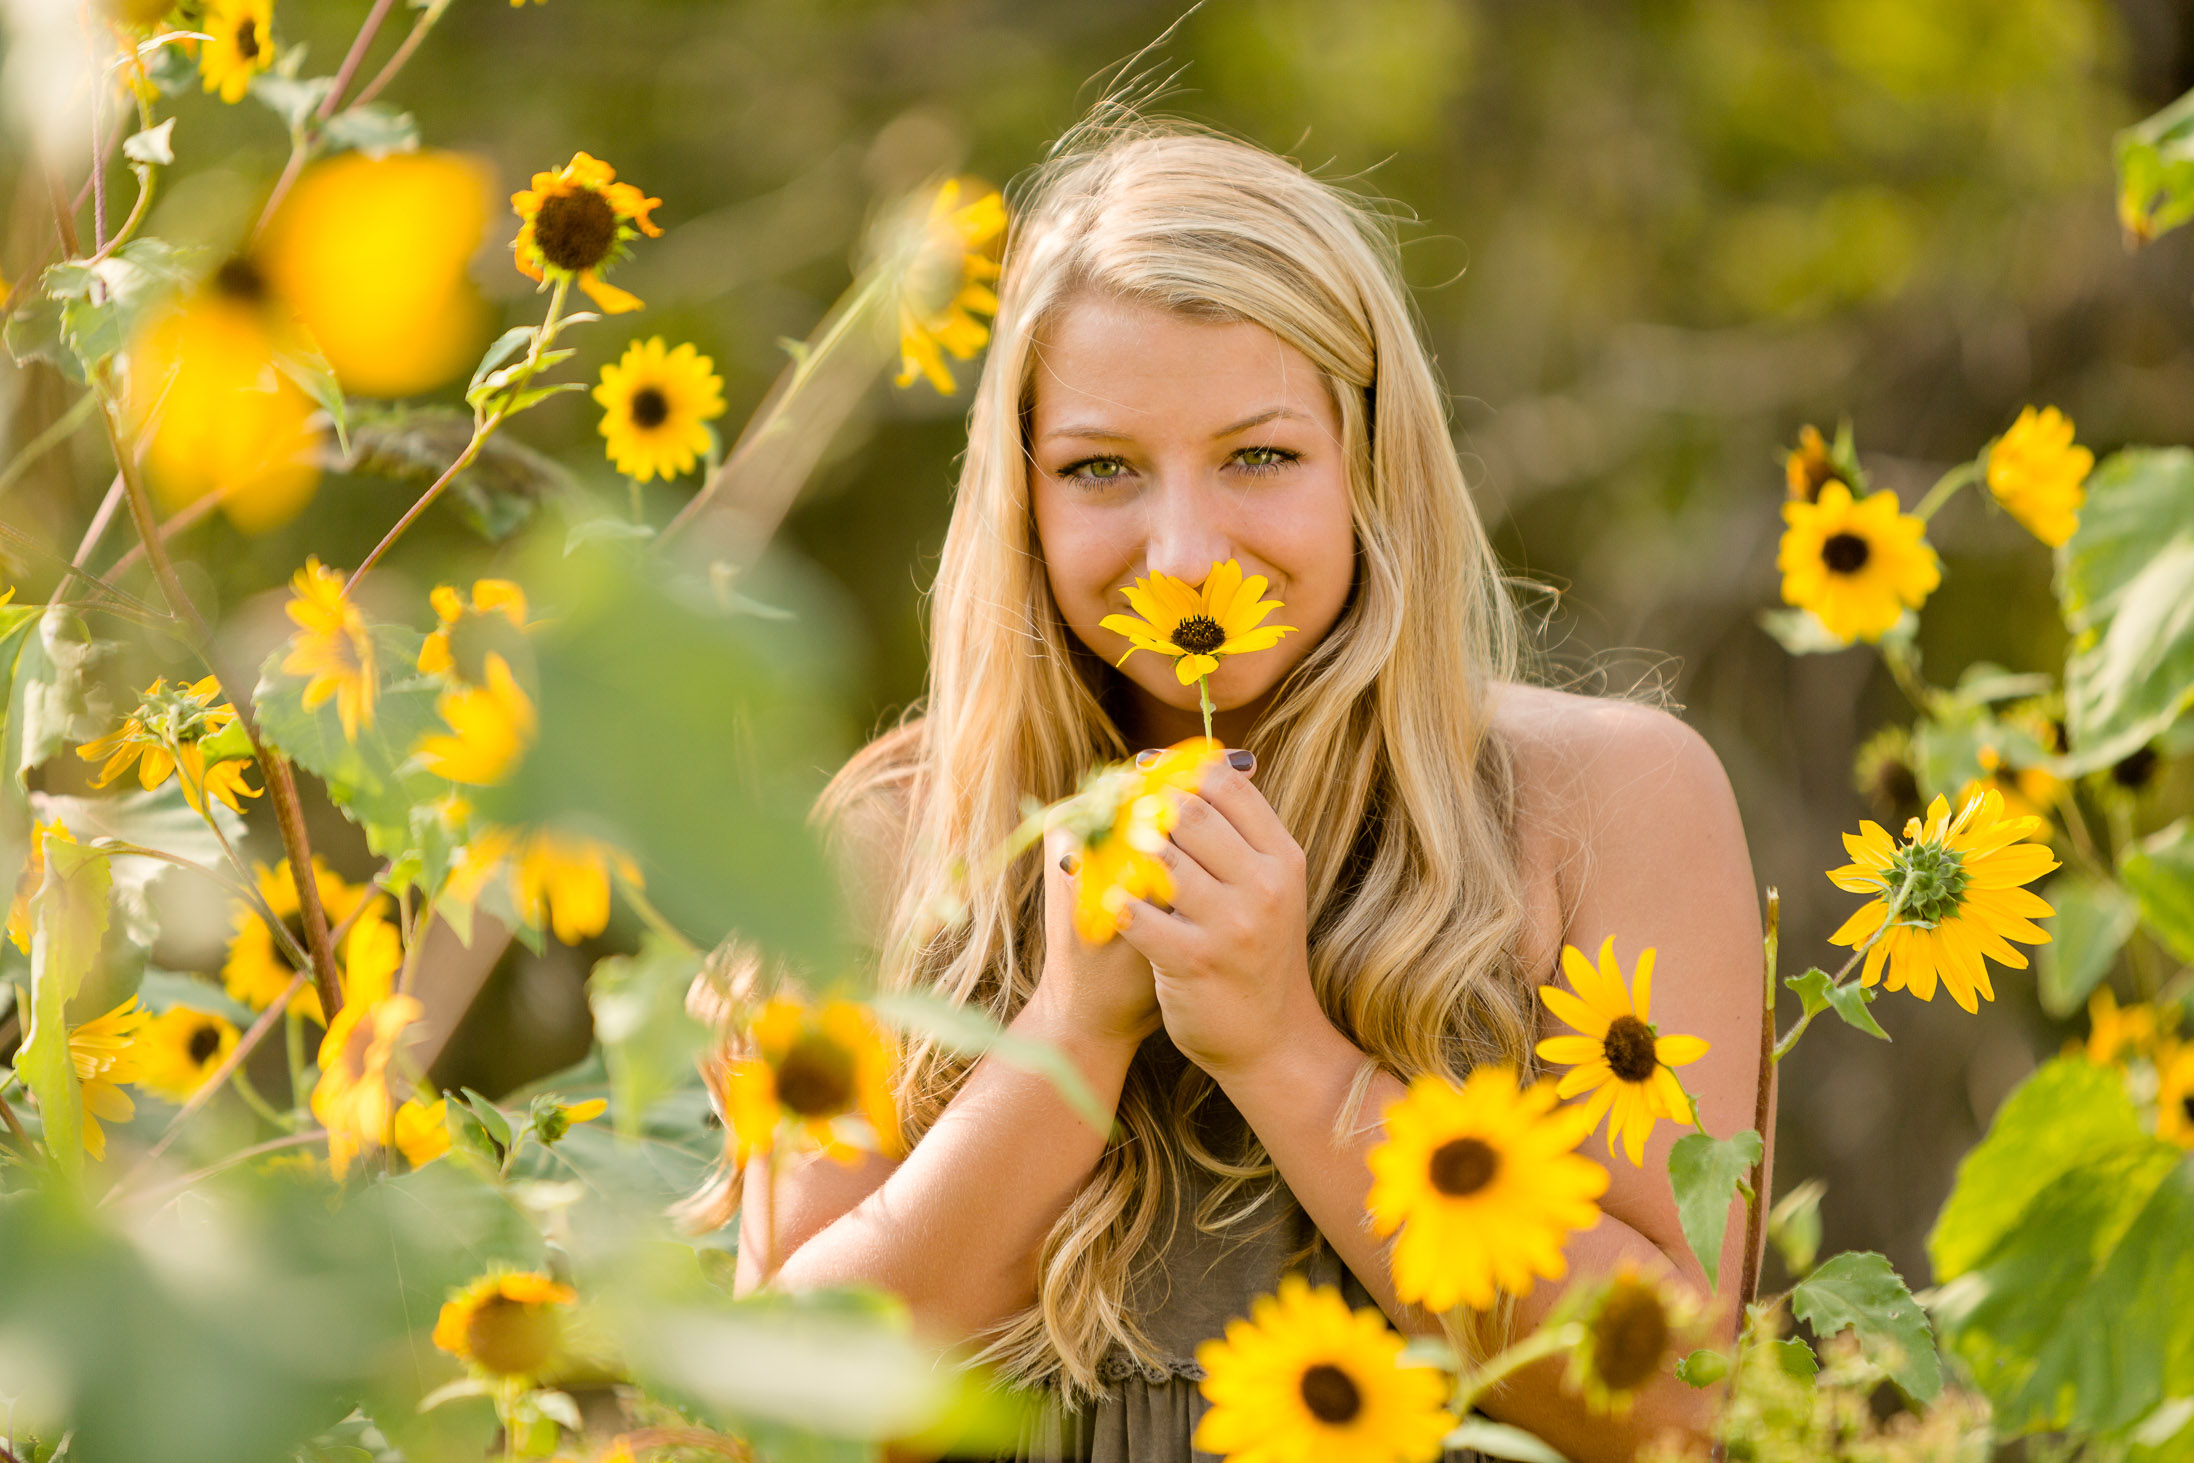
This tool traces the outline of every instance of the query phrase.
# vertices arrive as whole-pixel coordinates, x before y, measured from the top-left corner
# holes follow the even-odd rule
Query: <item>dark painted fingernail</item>
[[[1231,768],[1246,775],[1254,771],[1256,764],[1255,753],[1245,749],[1230,749],[1226,754],[1227,761]]]
[[[1071,850],[1061,855],[1058,862],[1062,871],[1070,876],[1074,875],[1079,869],[1081,861],[1078,854]]]
[[[1136,765],[1140,767],[1146,767],[1163,753],[1160,749],[1144,749],[1136,753],[1134,760]]]

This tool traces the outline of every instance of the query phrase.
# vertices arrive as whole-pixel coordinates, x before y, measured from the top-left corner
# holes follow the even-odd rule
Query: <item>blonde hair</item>
[[[1368,1055],[1340,1124],[1349,1127],[1375,1070],[1461,1078],[1481,1062],[1530,1067],[1528,999],[1513,969],[1524,914],[1513,844],[1511,762],[1490,721],[1493,682],[1518,676],[1524,651],[1518,615],[1463,479],[1440,385],[1400,277],[1390,223],[1361,199],[1256,146],[1201,128],[1107,109],[1071,132],[1017,188],[993,339],[972,403],[969,440],[932,598],[932,654],[925,714],[869,744],[831,783],[820,811],[838,830],[896,828],[881,936],[883,988],[931,990],[1009,1021],[1031,995],[1043,965],[1042,872],[1033,853],[987,886],[953,890],[953,869],[979,865],[1021,819],[1023,798],[1058,799],[1093,765],[1129,751],[1105,701],[1110,670],[1067,630],[1049,590],[1029,506],[1027,431],[1038,334],[1069,299],[1096,291],[1200,318],[1257,323],[1306,356],[1324,375],[1341,422],[1356,545],[1356,580],[1338,622],[1286,680],[1252,737],[1260,787],[1306,851],[1310,979],[1329,1018]],[[1195,1121],[1217,1088],[1192,1065],[1170,1086],[1139,1059],[1122,1096],[1115,1138],[1042,1244],[1036,1304],[995,1329],[984,1356],[1011,1376],[1091,1394],[1107,1346],[1154,1361],[1128,1302],[1138,1253],[1153,1234],[1185,1159],[1221,1179],[1196,1221],[1209,1230],[1288,1215],[1272,1163],[1251,1134],[1238,1152],[1213,1152]],[[909,1143],[928,1129],[967,1073],[968,1060],[917,1040],[902,1063],[899,1097]],[[945,894],[963,898],[968,917],[941,931],[925,921]]]

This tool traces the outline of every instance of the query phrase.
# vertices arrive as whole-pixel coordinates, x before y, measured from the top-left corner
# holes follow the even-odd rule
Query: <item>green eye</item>
[[[1243,448],[1236,456],[1245,468],[1259,472],[1271,471],[1296,459],[1297,454],[1282,448],[1267,446]]]
[[[1125,472],[1125,464],[1117,458],[1091,458],[1072,464],[1061,471],[1061,476],[1069,479],[1098,480],[1112,480]]]

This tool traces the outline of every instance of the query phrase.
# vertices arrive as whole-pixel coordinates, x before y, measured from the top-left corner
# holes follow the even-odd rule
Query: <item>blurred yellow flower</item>
[[[1195,586],[1157,571],[1122,590],[1136,615],[1105,615],[1100,625],[1131,640],[1119,663],[1139,649],[1174,658],[1176,678],[1185,687],[1216,671],[1221,658],[1271,648],[1294,627],[1260,624],[1268,615],[1285,607],[1280,601],[1261,599],[1269,581],[1262,575],[1243,576],[1237,560],[1214,564],[1201,584]]]
[[[1008,219],[1000,192],[974,180],[947,179],[931,194],[925,215],[910,233],[899,262],[898,314],[902,367],[894,383],[905,388],[920,374],[943,395],[954,395],[956,386],[942,358],[945,352],[960,360],[971,359],[989,339],[989,330],[974,314],[995,315],[999,303],[991,282],[999,278],[998,250]],[[963,204],[964,191],[974,196]]]
[[[576,1302],[575,1290],[538,1272],[499,1272],[480,1277],[454,1293],[442,1307],[432,1334],[435,1346],[495,1378],[534,1379],[555,1359],[562,1345],[562,1309]]]
[[[332,929],[351,919],[350,929],[336,948],[338,971],[345,1004],[369,1003],[387,995],[402,961],[401,934],[386,916],[389,899],[369,885],[351,885],[314,855],[313,868],[319,897]],[[286,989],[297,971],[251,902],[231,900],[232,938],[221,975],[228,994],[257,1011],[266,1009]],[[268,908],[303,945],[298,896],[287,859],[274,866],[255,864],[257,888]],[[317,989],[308,981],[291,1001],[289,1011],[325,1024]],[[362,902],[370,901],[366,908],[351,916]]]
[[[388,1069],[406,1029],[422,1017],[424,1008],[415,998],[399,994],[372,1001],[352,998],[336,1016],[322,1040],[317,1054],[321,1075],[310,1096],[310,1111],[327,1131],[330,1169],[339,1181],[362,1151],[383,1147],[390,1132],[395,1106],[390,1097]]]
[[[640,232],[659,237],[661,230],[648,215],[662,200],[648,197],[631,184],[613,182],[616,170],[581,150],[560,171],[534,173],[531,189],[512,194],[512,203],[522,223],[513,245],[516,268],[539,282],[552,277],[574,280],[605,314],[622,313],[642,308],[642,300],[600,279],[600,272],[620,256],[623,246]]]
[[[523,588],[510,580],[483,578],[474,581],[469,601],[454,586],[438,585],[429,598],[437,616],[437,628],[424,638],[416,667],[424,675],[446,675],[471,686],[486,684],[488,659],[492,652],[508,661],[516,659],[532,626],[527,621],[527,600]]]
[[[1986,481],[1991,494],[2017,520],[2044,543],[2054,547],[2066,543],[2078,528],[2078,511],[2085,500],[2085,481],[2095,462],[2091,450],[2073,445],[2074,424],[2053,406],[2039,413],[2029,404],[2010,428],[1987,449]]]
[[[1556,1094],[1565,1099],[1591,1092],[1584,1108],[1593,1127],[1612,1110],[1608,1139],[1611,1154],[1619,1143],[1634,1165],[1642,1166],[1644,1146],[1658,1117],[1689,1127],[1693,1121],[1690,1104],[1672,1068],[1698,1061],[1710,1048],[1704,1039],[1684,1034],[1659,1035],[1650,1022],[1651,985],[1656,955],[1654,946],[1639,951],[1631,985],[1627,990],[1610,934],[1599,947],[1596,967],[1575,946],[1564,944],[1561,961],[1575,994],[1552,985],[1539,986],[1539,995],[1550,1011],[1579,1034],[1548,1037],[1535,1047],[1540,1057],[1572,1068],[1561,1078]]]
[[[2007,816],[2023,817],[2032,816],[2042,819],[2042,836],[2047,839],[2053,826],[2048,813],[2066,793],[2067,783],[2043,767],[2010,768],[1995,745],[1983,744],[1976,750],[1976,758],[1983,770],[1983,776],[1968,781],[1959,791],[1957,799],[1960,805],[1993,788],[2002,796]]]
[[[30,837],[27,862],[18,879],[7,915],[6,932],[11,942],[24,954],[29,954],[34,927],[30,904],[43,882],[45,866],[45,841],[49,837],[73,844],[76,840],[70,830],[58,820],[34,822]]]
[[[880,1152],[896,1158],[905,1152],[890,1085],[895,1054],[893,1041],[863,1005],[835,999],[817,1009],[783,993],[767,1001],[746,1027],[743,1055],[730,1060],[726,1073],[727,1120],[735,1139],[736,1163],[774,1150],[781,1129],[791,1126],[809,1146],[838,1161],[852,1163],[865,1150],[845,1137],[842,1120],[859,1120]]]
[[[120,1086],[138,1081],[142,1031],[151,1016],[133,995],[100,1016],[69,1030],[68,1046],[79,1089],[83,1146],[93,1159],[104,1160],[107,1139],[100,1120],[123,1122],[134,1116],[135,1104]]]
[[[2103,985],[2095,990],[2089,1001],[2090,1033],[2083,1049],[2087,1059],[2099,1065],[2121,1064],[2127,1057],[2151,1055],[2158,1048],[2158,1039],[2168,1027],[2169,1016],[2160,1020],[2157,1008],[2149,1003],[2141,1003],[2120,1009],[2109,986]]]
[[[2157,1136],[2194,1150],[2194,1043],[2175,1047],[2159,1061]]]
[[[478,686],[457,685],[437,697],[437,711],[450,731],[423,736],[414,752],[429,772],[454,782],[470,785],[493,785],[507,778],[535,737],[537,723],[533,703],[517,683],[502,655],[490,652],[486,657],[486,685]]]
[[[1542,1080],[1520,1090],[1512,1070],[1487,1065],[1474,1070],[1460,1088],[1434,1075],[1421,1075],[1381,1115],[1386,1137],[1367,1155],[1372,1183],[1365,1202],[1374,1231],[1383,1237],[1402,1231],[1392,1250],[1392,1273],[1398,1297],[1442,1312],[1460,1305],[1489,1309],[1501,1291],[1521,1297],[1532,1290],[1535,1276],[1559,1280],[1567,1269],[1562,1249],[1569,1234],[1598,1222],[1598,1198],[1609,1185],[1607,1169],[1573,1151],[1593,1127],[1593,1120],[1577,1105],[1558,1107],[1554,1084]]]
[[[234,104],[243,98],[254,75],[267,69],[275,59],[275,48],[271,32],[272,0],[204,0],[203,28],[212,39],[201,43],[199,63],[204,92],[218,92],[225,103]]]
[[[523,922],[532,928],[550,927],[559,941],[572,945],[605,929],[611,911],[611,872],[634,888],[645,888],[642,873],[630,856],[604,841],[560,830],[493,827],[476,830],[451,873],[448,888],[451,897],[467,902],[476,901],[491,880],[507,872],[511,877],[516,911]]]
[[[169,306],[152,311],[129,343],[124,393],[125,414],[132,437],[151,435],[144,451],[148,477],[163,506],[174,512],[212,492],[230,521],[247,534],[263,534],[292,520],[311,498],[318,482],[321,430],[312,422],[316,404],[274,362],[295,327],[282,319],[258,271],[246,261],[231,259],[203,286]]]
[[[1810,610],[1831,633],[1847,644],[1855,639],[1876,640],[1897,622],[1904,608],[1918,609],[1940,581],[1940,568],[1933,549],[1924,541],[1924,522],[1899,511],[1897,496],[1885,488],[1854,504],[1849,488],[1837,480],[1823,485],[1818,501],[1787,500],[1782,508],[1787,527],[1780,541],[1778,556],[1784,602]]]
[[[487,307],[465,271],[484,236],[492,201],[493,175],[484,162],[461,153],[422,150],[373,158],[351,151],[315,162],[304,170],[269,222],[255,255],[275,293],[297,312],[349,395],[392,398],[424,392],[461,375],[478,353],[488,321]]]
[[[310,676],[301,700],[305,709],[314,710],[333,697],[346,738],[355,743],[359,727],[371,727],[377,682],[373,638],[361,612],[345,594],[342,573],[322,565],[316,556],[309,556],[306,565],[292,576],[293,597],[285,609],[300,629],[292,635],[281,668],[285,673]]]
[[[1178,793],[1193,792],[1222,756],[1225,748],[1215,740],[1194,737],[1166,750],[1146,768],[1129,765],[1103,771],[1059,809],[1059,820],[1075,838],[1074,917],[1078,938],[1095,946],[1115,937],[1130,899],[1159,903],[1170,900],[1175,890],[1172,874],[1157,856],[1179,816]]]
[[[1811,503],[1817,501],[1821,490],[1827,483],[1842,480],[1842,475],[1831,459],[1828,445],[1817,428],[1809,424],[1801,428],[1799,445],[1785,456],[1786,485],[1789,497]]]
[[[425,1105],[416,1098],[408,1099],[395,1110],[392,1118],[391,1133],[393,1144],[415,1170],[446,1154],[450,1146],[450,1138],[446,1124],[447,1097]]]
[[[1595,1412],[1628,1415],[1638,1391],[1672,1368],[1677,1353],[1688,1344],[1701,1309],[1696,1297],[1682,1287],[1647,1274],[1633,1262],[1625,1261],[1595,1294],[1581,1317],[1587,1336],[1572,1352],[1566,1380],[1571,1391],[1581,1392]]]
[[[241,813],[239,798],[262,795],[244,781],[246,762],[240,758],[207,765],[202,742],[236,722],[233,704],[214,702],[221,690],[217,678],[211,676],[168,690],[160,677],[143,691],[138,709],[114,732],[79,746],[77,755],[88,762],[106,759],[92,786],[103,789],[135,765],[141,787],[150,792],[175,773],[188,806],[203,815],[207,793]]]
[[[139,1086],[152,1093],[178,1105],[192,1097],[234,1048],[240,1036],[236,1026],[221,1015],[178,1004],[150,1019],[139,1039]]]
[[[1229,1321],[1224,1337],[1199,1344],[1195,1358],[1205,1373],[1198,1388],[1210,1406],[1194,1428],[1193,1448],[1244,1463],[1407,1463],[1438,1458],[1456,1419],[1444,1406],[1448,1388],[1439,1368],[1403,1362],[1405,1343],[1376,1309],[1350,1310],[1338,1289],[1312,1286],[1299,1274],[1281,1279],[1277,1294],[1256,1297],[1249,1317]]]
[[[645,483],[659,474],[666,480],[689,471],[709,447],[708,421],[724,413],[721,378],[712,373],[713,362],[687,342],[666,353],[662,336],[632,342],[618,364],[604,366],[592,396],[606,411],[599,425],[607,453],[621,473]]]
[[[2042,828],[2039,817],[2006,817],[2002,795],[1992,789],[1963,804],[1953,819],[1946,799],[1939,794],[1928,807],[1926,821],[1909,819],[1901,846],[1877,824],[1862,820],[1860,835],[1842,835],[1854,862],[1827,872],[1839,889],[1875,895],[1830,937],[1833,943],[1855,948],[1883,928],[1890,902],[1901,889],[1909,889],[1897,919],[1866,952],[1861,979],[1867,987],[1877,983],[1888,966],[1887,990],[1908,988],[1921,1000],[1932,1000],[1938,976],[1961,1008],[1977,1012],[1977,999],[1994,999],[1984,956],[2023,970],[2028,960],[2005,937],[2036,945],[2052,938],[2029,919],[2055,913],[2047,902],[2021,886],[2060,866],[2046,845],[2022,842]]]

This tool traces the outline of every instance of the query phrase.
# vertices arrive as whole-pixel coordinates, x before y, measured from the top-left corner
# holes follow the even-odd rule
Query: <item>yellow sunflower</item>
[[[445,733],[430,733],[419,740],[414,752],[428,771],[451,781],[471,785],[494,785],[508,777],[536,736],[537,719],[533,705],[500,654],[491,652],[485,657],[486,683],[480,686],[457,685],[443,692],[437,699],[436,710],[450,730]]]
[[[1216,671],[1220,658],[1269,648],[1295,627],[1260,624],[1269,614],[1284,607],[1280,602],[1261,599],[1268,582],[1262,575],[1243,576],[1237,560],[1214,564],[1201,585],[1195,586],[1158,572],[1121,590],[1136,613],[1108,615],[1101,620],[1102,627],[1129,639],[1131,644],[1118,663],[1139,649],[1174,658],[1176,678],[1185,687]]]
[[[485,685],[487,678],[487,659],[491,653],[509,660],[518,659],[527,635],[535,626],[527,621],[527,599],[522,587],[506,579],[476,579],[469,600],[452,586],[438,585],[429,597],[437,616],[437,628],[426,636],[417,659],[417,669],[424,675],[445,675],[468,685]]]
[[[628,854],[606,842],[559,829],[491,827],[476,830],[453,870],[448,885],[451,896],[466,902],[476,901],[492,879],[508,875],[519,916],[530,928],[551,928],[559,941],[572,945],[605,929],[611,912],[612,873],[637,890],[645,887],[641,870]]]
[[[389,1067],[407,1028],[424,1016],[420,1001],[399,993],[378,1000],[352,999],[339,1011],[323,1037],[317,1054],[321,1074],[310,1096],[310,1111],[327,1131],[330,1169],[339,1181],[361,1152],[386,1146],[396,1108],[389,1090]]]
[[[206,0],[203,27],[211,38],[202,44],[199,63],[204,92],[218,92],[225,103],[234,104],[243,98],[253,76],[269,67],[276,58],[271,31],[272,0]]]
[[[139,1086],[178,1105],[193,1096],[234,1048],[240,1036],[236,1027],[222,1015],[177,1004],[155,1017],[144,1028],[139,1041]]]
[[[2108,985],[2097,987],[2089,1002],[2090,1034],[2081,1048],[2088,1060],[2099,1065],[2122,1064],[2128,1057],[2153,1055],[2166,1037],[2176,1008],[2166,1008],[2161,1017],[2157,1008],[2145,1002],[2121,1009]]]
[[[447,1098],[441,1098],[430,1104],[424,1104],[415,1097],[402,1103],[392,1115],[391,1128],[392,1143],[414,1169],[424,1166],[445,1154],[450,1146],[450,1137],[446,1124]]]
[[[552,277],[574,280],[604,313],[615,314],[639,309],[644,304],[637,297],[600,279],[600,272],[620,256],[627,242],[642,232],[655,237],[663,232],[648,216],[661,202],[629,184],[615,182],[615,169],[581,150],[560,171],[534,173],[531,188],[512,194],[512,203],[522,223],[513,244],[515,265],[526,276],[543,282]]]
[[[898,324],[903,365],[894,383],[905,388],[920,374],[943,395],[953,395],[957,387],[942,357],[947,353],[960,360],[971,359],[989,339],[988,328],[973,317],[977,314],[996,315],[999,303],[991,283],[999,278],[998,248],[1008,222],[1003,197],[998,191],[973,180],[949,179],[934,189],[921,222],[911,229],[899,263]],[[962,202],[963,192],[972,192],[972,201]]]
[[[68,1047],[78,1085],[83,1148],[96,1160],[104,1160],[107,1140],[100,1120],[123,1122],[135,1116],[135,1104],[129,1095],[121,1090],[122,1085],[139,1081],[143,1030],[150,1017],[134,995],[98,1017],[69,1030]]]
[[[262,794],[245,780],[246,764],[242,759],[221,759],[208,767],[202,743],[237,720],[233,704],[213,704],[220,690],[217,678],[210,676],[170,691],[161,677],[142,692],[140,707],[114,732],[81,745],[76,752],[85,761],[106,759],[92,786],[103,789],[135,765],[141,787],[150,792],[175,773],[189,807],[203,815],[208,794],[241,813],[240,797],[256,797]]]
[[[1785,476],[1789,498],[1814,503],[1826,484],[1843,480],[1843,474],[1832,460],[1828,445],[1817,428],[1809,424],[1801,428],[1799,445],[1785,456]]]
[[[70,830],[58,820],[33,823],[26,866],[19,877],[8,911],[5,931],[11,942],[24,954],[29,954],[34,927],[30,901],[35,898],[43,882],[45,866],[45,842],[48,837],[72,844],[77,842]]]
[[[1810,610],[1829,632],[1847,644],[1855,639],[1877,640],[1898,621],[1904,608],[1918,609],[1940,581],[1941,571],[1933,549],[1924,541],[1924,522],[1899,511],[1897,496],[1886,488],[1854,503],[1850,490],[1838,480],[1825,483],[1816,502],[1788,499],[1782,507],[1787,527],[1780,541],[1778,556],[1783,601]]]
[[[297,571],[292,580],[294,595],[285,608],[300,629],[292,635],[281,669],[284,673],[310,676],[301,700],[305,710],[314,710],[333,697],[347,741],[355,742],[359,728],[372,726],[377,683],[373,639],[361,611],[345,594],[342,573],[322,565],[316,556],[309,556],[305,567]]]
[[[712,372],[713,361],[687,342],[666,353],[661,335],[644,342],[633,341],[617,364],[602,367],[600,382],[590,394],[606,410],[600,424],[607,454],[619,472],[645,483],[659,474],[666,480],[689,471],[709,449],[710,435],[706,423],[723,413],[722,380]]]
[[[1686,1289],[1648,1274],[1628,1260],[1592,1295],[1581,1317],[1587,1335],[1572,1351],[1566,1381],[1571,1391],[1581,1393],[1594,1411],[1622,1416],[1629,1412],[1639,1390],[1671,1369],[1676,1355],[1690,1343],[1701,1308],[1696,1297]]]
[[[1366,1202],[1374,1231],[1382,1237],[1401,1230],[1391,1258],[1397,1296],[1442,1312],[1463,1304],[1482,1310],[1492,1307],[1500,1291],[1525,1296],[1538,1278],[1559,1279],[1566,1271],[1563,1246],[1569,1234],[1598,1222],[1598,1199],[1610,1182],[1603,1166],[1573,1152],[1594,1124],[1578,1106],[1558,1107],[1553,1083],[1541,1081],[1519,1091],[1513,1071],[1483,1066],[1460,1086],[1423,1074],[1381,1115],[1386,1137],[1367,1155],[1372,1181]]]
[[[432,1337],[435,1346],[493,1378],[528,1380],[536,1378],[557,1358],[563,1341],[563,1310],[577,1301],[574,1289],[538,1272],[499,1272],[481,1276],[453,1293],[440,1310]]]
[[[1170,871],[1157,857],[1178,817],[1180,793],[1193,792],[1224,753],[1216,740],[1192,738],[1166,750],[1147,767],[1125,765],[1098,772],[1055,815],[1076,840],[1071,867],[1075,882],[1074,916],[1077,933],[1082,942],[1098,946],[1114,938],[1130,898],[1159,904],[1170,900],[1176,888]]]
[[[1909,989],[1921,1000],[1931,1000],[1938,978],[1967,1012],[1977,1011],[1977,999],[1994,999],[1984,956],[2023,970],[2028,960],[2006,937],[2037,945],[2052,938],[2030,920],[2056,912],[2043,899],[2021,886],[2060,866],[2046,846],[2022,841],[2041,829],[2039,817],[2005,817],[2002,794],[1992,789],[1964,804],[1953,819],[1946,799],[1938,795],[1928,807],[1925,825],[1918,817],[1908,821],[1901,846],[1877,824],[1862,820],[1860,835],[1842,835],[1854,862],[1827,873],[1840,889],[1877,896],[1853,914],[1830,940],[1854,948],[1883,931],[1889,905],[1899,890],[1910,886],[1897,920],[1867,949],[1861,979],[1866,986],[1877,984],[1887,966],[1886,990]]]
[[[1573,946],[1565,944],[1561,962],[1575,993],[1548,984],[1538,989],[1549,1010],[1579,1034],[1548,1037],[1535,1047],[1540,1057],[1572,1068],[1560,1081],[1558,1095],[1565,1099],[1592,1092],[1584,1107],[1592,1126],[1612,1110],[1608,1139],[1611,1154],[1619,1142],[1634,1165],[1642,1166],[1644,1146],[1658,1117],[1690,1126],[1690,1104],[1672,1068],[1699,1060],[1710,1048],[1704,1039],[1679,1033],[1661,1037],[1650,1023],[1651,981],[1657,951],[1651,946],[1639,951],[1632,984],[1627,990],[1610,935],[1603,940],[1595,965]]]
[[[1250,1317],[1229,1321],[1223,1338],[1200,1343],[1195,1357],[1205,1374],[1198,1387],[1210,1406],[1193,1433],[1193,1448],[1245,1463],[1406,1463],[1437,1458],[1457,1419],[1444,1407],[1447,1381],[1436,1367],[1403,1363],[1404,1341],[1372,1307],[1353,1311],[1333,1286],[1313,1287],[1298,1273],[1283,1277],[1276,1293],[1254,1299]]]
[[[2074,424],[2053,406],[2039,413],[2029,404],[2012,426],[1987,449],[1986,483],[1994,498],[2018,521],[2044,543],[2054,547],[2067,543],[2078,527],[2078,511],[2085,500],[2085,482],[2095,462],[2091,450],[2073,445]]]
[[[1981,744],[1975,753],[1983,775],[1967,782],[1960,790],[1957,801],[1962,804],[1993,788],[2003,799],[2007,816],[2041,818],[2042,838],[2048,839],[2051,826],[2049,812],[2067,791],[2067,782],[2042,767],[2011,768],[1995,745]]]
[[[729,1061],[725,1076],[727,1114],[739,1164],[776,1147],[780,1130],[790,1125],[807,1145],[840,1162],[853,1163],[864,1149],[846,1137],[848,1119],[865,1128],[874,1149],[894,1158],[905,1152],[890,1085],[896,1053],[892,1040],[865,1006],[837,999],[816,1008],[783,993],[767,1001],[746,1027],[744,1054]]]
[[[2194,1043],[2176,1047],[2159,1062],[2157,1133],[2159,1137],[2194,1150]]]
[[[363,900],[371,903],[358,914],[335,952],[345,1003],[373,1002],[386,995],[402,962],[401,933],[386,917],[388,898],[366,885],[351,885],[314,856],[313,866],[319,897],[332,928],[343,923]],[[253,905],[240,898],[231,902],[233,935],[221,975],[228,994],[257,1011],[265,1009],[287,988],[296,970]],[[261,898],[302,946],[304,942],[297,892],[287,859],[273,867],[256,864],[256,879]],[[325,1024],[317,989],[308,981],[291,1001],[289,1011]]]

